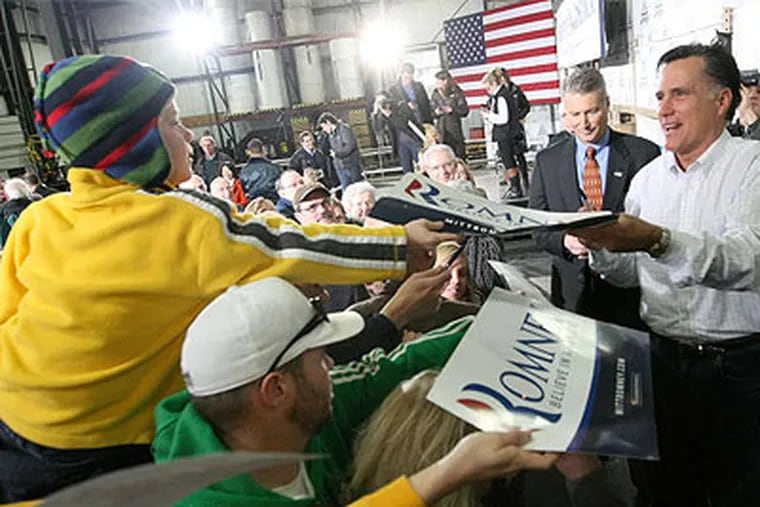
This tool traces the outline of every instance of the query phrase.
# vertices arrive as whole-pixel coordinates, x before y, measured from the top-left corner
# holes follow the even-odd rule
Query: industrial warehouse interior
[[[760,505],[760,187],[760,45],[754,39],[759,0],[4,0],[0,13],[0,505],[362,506],[691,507]]]

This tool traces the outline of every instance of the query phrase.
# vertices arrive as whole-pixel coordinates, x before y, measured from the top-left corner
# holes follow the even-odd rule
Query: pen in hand
[[[591,204],[586,195],[583,189],[579,188],[578,190],[580,197],[582,205],[580,212],[581,211],[596,211],[595,207]]]
[[[454,263],[459,256],[463,251],[465,247],[466,243],[466,239],[457,249],[449,259],[446,263],[446,268],[450,268]]]

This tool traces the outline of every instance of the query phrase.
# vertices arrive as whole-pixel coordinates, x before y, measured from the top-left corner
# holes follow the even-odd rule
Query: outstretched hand
[[[448,459],[448,464],[459,481],[466,483],[501,477],[520,471],[530,469],[547,469],[558,459],[559,455],[552,453],[546,454],[528,451],[521,448],[532,440],[529,432],[513,431],[508,433],[496,432],[479,432],[473,433],[463,438],[451,452],[441,462],[445,464]]]
[[[413,274],[402,283],[394,295],[379,312],[393,322],[397,329],[403,329],[412,319],[434,313],[440,306],[440,295],[450,279],[450,271],[444,266],[439,266]]]
[[[406,231],[407,239],[407,269],[408,273],[412,273],[424,270],[430,268],[433,264],[437,245],[445,241],[456,241],[459,235],[452,233],[445,233],[439,232],[444,226],[443,222],[434,222],[423,219],[418,219],[408,223],[404,226]]]
[[[558,459],[559,455],[552,453],[545,454],[527,451],[521,448],[531,440],[530,433],[517,431],[507,433],[483,432],[473,433],[463,438],[450,453],[431,466],[413,475],[410,480],[412,486],[426,504],[430,505],[462,486],[500,477],[526,469],[547,469]]]

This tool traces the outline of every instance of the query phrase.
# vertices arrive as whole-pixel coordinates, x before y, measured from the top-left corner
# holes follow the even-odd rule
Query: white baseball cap
[[[348,339],[359,333],[364,327],[364,319],[354,311],[326,314],[295,287],[281,278],[271,277],[240,286],[233,286],[215,299],[200,313],[189,327],[181,353],[181,368],[189,393],[198,396],[207,396],[225,392],[263,377],[273,368],[280,366],[310,350]]]

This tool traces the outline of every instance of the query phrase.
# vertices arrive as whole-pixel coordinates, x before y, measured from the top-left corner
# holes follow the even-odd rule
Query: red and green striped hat
[[[99,55],[74,56],[48,65],[43,69],[35,95],[35,122],[40,136],[56,154],[73,167],[99,169],[114,178],[147,188],[161,186],[167,178],[170,170],[169,157],[160,137],[157,124],[159,113],[175,92],[174,85],[159,71],[127,57]]]

